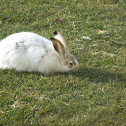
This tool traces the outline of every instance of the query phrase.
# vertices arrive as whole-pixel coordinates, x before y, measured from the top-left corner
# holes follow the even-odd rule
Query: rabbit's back
[[[52,45],[49,40],[37,34],[30,32],[19,32],[21,33],[16,33],[9,36],[4,39],[0,42],[0,47],[1,49],[1,44],[3,44],[7,46],[14,46],[15,43],[24,43],[28,45],[34,44],[32,45],[35,45],[39,44],[43,45],[41,44],[46,45],[44,44],[49,45],[51,44],[52,47]]]
[[[0,42],[0,68],[11,69],[21,70],[28,71],[34,71],[38,68],[35,66],[39,65],[40,62],[42,62],[42,57],[43,59],[47,57],[48,57],[48,52],[53,50],[54,49],[52,44],[50,40],[44,38],[36,34],[28,32],[23,32],[19,33],[13,34],[9,36]],[[44,61],[46,61],[45,59]]]

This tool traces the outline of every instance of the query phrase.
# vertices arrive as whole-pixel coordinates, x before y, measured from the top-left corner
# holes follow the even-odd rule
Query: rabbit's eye
[[[71,61],[68,62],[69,66],[73,66],[73,62]]]

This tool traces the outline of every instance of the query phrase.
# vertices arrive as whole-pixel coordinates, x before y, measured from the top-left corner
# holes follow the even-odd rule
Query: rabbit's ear
[[[50,38],[50,39],[52,42],[55,50],[62,56],[66,54],[66,51],[63,44],[58,40],[54,38]]]
[[[66,50],[67,48],[66,44],[65,39],[61,33],[56,31],[54,32],[55,36],[54,38],[60,41],[64,47]]]

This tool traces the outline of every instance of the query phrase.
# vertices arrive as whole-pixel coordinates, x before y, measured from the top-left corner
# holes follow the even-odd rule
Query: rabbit
[[[60,32],[55,31],[54,34],[55,35],[53,38],[47,39],[37,34],[30,32],[25,32],[15,33],[7,37],[0,42],[0,68],[3,69],[14,69],[17,71],[33,72],[34,71],[40,72],[44,74],[48,74],[58,72],[67,72],[72,70],[76,70],[79,66],[79,64],[77,58],[69,53],[68,49],[67,51],[67,46],[65,40],[63,36]]]

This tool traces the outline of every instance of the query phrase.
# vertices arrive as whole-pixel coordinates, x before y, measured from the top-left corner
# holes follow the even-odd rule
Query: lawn
[[[43,75],[37,72],[18,72],[14,70],[4,70],[0,69],[0,126],[74,126],[126,126],[126,1],[124,0],[63,0],[0,0],[0,40],[13,33],[24,31],[30,31],[41,35],[47,38],[52,37],[55,30],[60,31],[66,38],[70,52],[75,55],[78,59],[80,67],[79,67],[78,71],[66,73],[59,73],[52,75]]]

